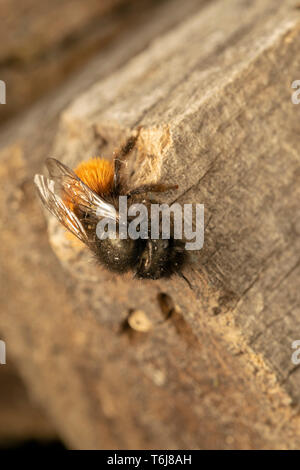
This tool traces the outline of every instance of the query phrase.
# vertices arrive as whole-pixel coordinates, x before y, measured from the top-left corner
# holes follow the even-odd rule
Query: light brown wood
[[[2,0],[0,8],[0,78],[8,84],[6,108],[0,106],[0,122],[4,122],[42,97],[45,93],[54,90],[77,70],[84,67],[94,55],[125,32],[143,22],[143,18],[156,10],[155,0],[84,0],[56,0],[49,2],[41,2],[37,0],[24,0],[20,3],[16,0]]]
[[[60,228],[52,219],[48,221],[49,239],[58,259],[49,250],[41,210],[26,182],[41,163],[55,131],[48,133],[46,142],[42,139],[23,143],[24,136],[36,136],[37,122],[55,127],[57,112],[67,102],[64,93],[57,97],[47,119],[40,119],[47,107],[41,104],[19,127],[20,144],[8,147],[8,143],[16,140],[11,126],[1,140],[6,146],[2,153],[1,197],[6,227],[1,236],[1,248],[5,259],[2,275],[7,281],[0,294],[6,301],[0,325],[13,345],[13,354],[36,395],[47,403],[60,432],[72,447],[159,448],[299,448],[299,418],[297,408],[299,397],[299,371],[291,362],[291,342],[300,336],[299,317],[299,143],[297,117],[300,109],[291,102],[291,83],[299,77],[300,17],[292,2],[229,0],[224,8],[224,2],[211,2],[170,31],[156,39],[145,51],[130,60],[76,98],[62,113],[53,151],[54,156],[72,166],[92,155],[112,156],[113,151],[137,126],[142,126],[137,148],[127,160],[136,170],[132,185],[160,181],[179,184],[179,190],[171,194],[168,200],[204,203],[207,220],[211,217],[205,236],[204,248],[183,271],[193,289],[181,278],[143,282],[111,274],[89,262],[85,251],[67,242]],[[125,326],[131,311],[140,311],[156,327],[143,334]],[[165,313],[158,300],[166,293],[175,310],[170,319],[162,323]],[[13,197],[12,176],[18,181],[19,192]],[[14,297],[14,283],[23,286],[18,297]],[[20,227],[26,238],[15,236]],[[171,8],[164,13],[171,17]]]
[[[96,150],[110,155],[104,144],[99,150],[95,139],[91,139],[91,129],[96,129],[104,141],[114,142],[138,125],[142,127],[136,164],[137,182],[153,182],[160,180],[180,184],[179,190],[171,199],[183,202],[205,203],[207,220],[212,216],[206,235],[206,242],[195,263],[186,270],[193,285],[198,309],[202,307],[202,277],[223,301],[211,309],[205,309],[207,314],[228,314],[257,353],[262,353],[294,396],[299,396],[299,381],[291,360],[291,342],[300,334],[297,330],[299,307],[299,227],[300,153],[297,120],[299,108],[291,103],[292,83],[297,77],[299,62],[299,13],[293,7],[293,2],[277,5],[269,1],[256,2],[247,6],[238,0],[223,8],[222,2],[216,2],[166,36],[120,71],[98,84],[72,104],[63,114],[55,154],[71,164],[85,154],[93,154]],[[111,134],[119,135],[114,140]]]

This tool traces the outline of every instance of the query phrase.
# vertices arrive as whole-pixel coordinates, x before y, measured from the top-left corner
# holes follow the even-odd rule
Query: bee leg
[[[137,134],[134,136],[129,137],[128,139],[122,147],[115,153],[114,162],[114,189],[116,193],[118,192],[120,185],[120,169],[123,162],[124,157],[126,157],[133,149],[134,148],[140,133],[141,127],[140,125],[137,129]]]
[[[194,290],[194,289],[191,283],[187,277],[181,272],[183,271],[178,271],[178,275],[187,283],[188,287],[192,290]]]
[[[151,184],[146,184],[134,189],[133,189],[127,193],[127,196],[129,196],[146,193],[153,192],[165,192],[171,190],[178,189],[178,185],[166,184],[155,183]]]

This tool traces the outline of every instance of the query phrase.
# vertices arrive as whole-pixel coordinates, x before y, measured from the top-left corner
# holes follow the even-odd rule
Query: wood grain
[[[0,203],[6,228],[1,235],[2,278],[6,281],[0,288],[0,296],[5,307],[0,319],[0,327],[12,345],[12,354],[34,392],[47,405],[60,433],[71,447],[82,448],[299,448],[299,376],[291,361],[291,342],[299,335],[299,212],[299,141],[297,131],[297,107],[291,103],[291,84],[299,73],[300,19],[290,0],[281,5],[269,0],[253,1],[229,0],[199,5],[199,10],[164,34],[167,24],[175,25],[180,2],[168,7],[150,27],[135,31],[131,38],[132,53],[122,59],[124,40],[110,52],[110,63],[99,81],[89,67],[89,79],[83,74],[55,96],[53,103],[41,103],[19,123],[7,128],[2,138]],[[179,277],[163,281],[138,281],[113,275],[92,264],[85,252],[67,243],[60,229],[52,219],[48,222],[49,239],[57,257],[50,251],[41,209],[32,191],[31,175],[43,162],[56,132],[53,155],[71,166],[95,153],[111,157],[113,150],[138,126],[142,126],[137,148],[127,161],[135,170],[131,185],[160,180],[179,184],[179,190],[169,195],[169,201],[205,203],[206,219],[212,217],[206,231],[204,248],[183,271],[193,288]],[[145,333],[134,331],[128,326],[128,314],[140,310],[156,327]],[[174,306],[174,312],[166,322],[159,300],[165,294]],[[164,21],[159,37],[149,44],[149,30]],[[144,37],[145,50],[134,57],[138,42]],[[37,123],[48,132],[37,135]],[[18,296],[14,296],[16,284],[22,287]],[[58,112],[63,109],[57,134]],[[77,95],[91,81],[94,85]],[[16,236],[21,227],[25,237]]]

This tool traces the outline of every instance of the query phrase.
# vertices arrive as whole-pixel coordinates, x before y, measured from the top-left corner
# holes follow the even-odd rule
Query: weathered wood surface
[[[297,52],[299,44],[298,30],[300,17],[290,3],[280,6],[268,1],[254,3],[245,10],[245,4],[237,0],[222,12],[223,5],[216,3],[159,41],[146,53],[133,60],[127,67],[98,84],[72,104],[63,114],[55,155],[73,165],[83,156],[97,152],[111,154],[111,148],[103,143],[113,141],[112,132],[118,137],[139,125],[143,125],[136,164],[136,182],[163,180],[180,183],[180,189],[172,198],[182,202],[204,202],[206,209],[206,219],[213,215],[206,234],[205,246],[186,273],[193,285],[195,297],[202,303],[203,281],[216,290],[218,296],[228,301],[212,307],[211,314],[227,314],[238,325],[256,351],[264,353],[282,381],[292,372],[291,341],[297,338],[297,318],[299,311],[299,177],[300,165],[297,114],[299,110],[291,101],[291,84],[297,76],[300,61]],[[300,396],[296,372],[289,384],[294,384],[294,396]],[[100,149],[98,140],[91,138],[91,129],[102,138]],[[211,20],[219,17],[220,24]]]
[[[20,143],[3,149],[1,157],[1,203],[5,228],[1,234],[2,277],[7,281],[0,286],[0,296],[6,306],[0,320],[0,328],[12,344],[13,354],[26,380],[46,406],[66,441],[74,447],[163,448],[299,448],[299,418],[296,404],[299,398],[299,376],[291,361],[291,343],[299,335],[299,213],[299,141],[297,131],[297,107],[291,103],[291,84],[299,72],[300,17],[292,1],[277,5],[271,0],[248,2],[231,0],[226,2],[214,2],[157,40],[144,52],[79,96],[63,113],[53,152],[55,156],[72,165],[93,154],[110,155],[121,140],[140,124],[142,128],[137,151],[129,157],[136,170],[132,184],[160,179],[181,184],[179,191],[171,197],[181,202],[200,202],[205,204],[207,218],[212,215],[203,249],[185,271],[193,289],[180,278],[163,281],[134,281],[129,276],[117,277],[85,261],[86,254],[63,243],[60,230],[52,220],[49,225],[50,241],[61,263],[50,252],[41,212],[29,182],[32,172],[40,165],[53,135],[53,130],[44,139],[36,135],[35,127],[40,120],[42,129],[56,122],[58,103],[66,103],[63,92],[45,120],[40,118],[47,106],[42,104],[18,126]],[[143,335],[123,327],[131,310],[142,310],[155,327]],[[165,323],[158,299],[162,293],[169,295],[175,307],[175,314]],[[2,143],[13,142],[15,128],[10,127],[3,137]],[[12,179],[16,180],[18,191],[12,190]],[[15,285],[23,286],[16,298]]]
[[[5,108],[0,107],[0,122],[4,121],[35,101],[48,91],[54,89],[76,70],[84,66],[93,55],[113,41],[123,32],[134,27],[139,23],[156,8],[157,0],[87,0],[83,2],[79,0],[60,0],[48,2],[41,2],[37,0],[27,0],[20,2],[13,0],[2,0],[0,7],[0,78],[7,83],[7,104]]]

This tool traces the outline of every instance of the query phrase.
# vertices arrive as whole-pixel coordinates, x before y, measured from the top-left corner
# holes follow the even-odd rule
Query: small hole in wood
[[[171,296],[165,293],[159,293],[157,296],[157,300],[162,313],[164,318],[164,321],[170,318],[175,311],[175,306]]]

